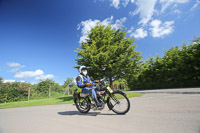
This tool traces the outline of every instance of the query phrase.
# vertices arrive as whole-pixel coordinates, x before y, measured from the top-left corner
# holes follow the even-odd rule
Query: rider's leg
[[[98,108],[99,107],[102,107],[104,105],[101,103],[99,103],[98,98],[97,100],[96,89],[99,89],[97,87],[93,87],[92,90],[92,98],[96,104]]]
[[[96,87],[90,88],[86,87],[86,88],[82,90],[82,93],[89,93],[91,96],[94,102],[96,103],[97,107],[100,107],[104,105],[100,103],[99,102],[97,98],[96,91],[95,92]]]
[[[93,95],[92,94],[92,89],[90,88],[85,87],[87,88],[83,89],[82,88],[82,93],[87,94]]]
[[[95,89],[97,88],[90,88],[86,87],[85,89],[82,89],[82,93],[87,94],[87,93],[91,95],[93,99],[94,98],[96,97],[96,93]]]

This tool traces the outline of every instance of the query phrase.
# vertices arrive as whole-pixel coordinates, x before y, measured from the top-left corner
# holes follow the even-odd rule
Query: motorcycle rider
[[[81,66],[79,69],[80,74],[81,75],[77,76],[76,81],[78,88],[78,92],[81,92],[85,94],[90,94],[97,107],[99,107],[103,106],[101,102],[100,104],[97,98],[97,96],[95,90],[95,89],[99,89],[97,87],[93,86],[92,87],[92,83],[97,83],[100,81],[98,80],[91,81],[88,75],[87,74],[87,68],[85,66]]]

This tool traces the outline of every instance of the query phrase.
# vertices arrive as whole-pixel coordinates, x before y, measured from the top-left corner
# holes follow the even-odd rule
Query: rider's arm
[[[93,81],[91,82],[93,83],[99,83],[99,80],[95,80]]]
[[[80,76],[79,75],[76,79],[77,86],[80,88],[82,88],[86,87],[86,84],[82,84],[82,80]]]

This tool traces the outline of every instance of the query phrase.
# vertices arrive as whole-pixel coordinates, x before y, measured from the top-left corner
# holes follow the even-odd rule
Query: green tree
[[[31,85],[27,83],[16,82],[10,83],[12,82],[8,82],[6,83],[2,83],[0,86],[0,103],[3,102],[1,103],[6,102],[16,101],[23,100],[27,100],[28,91],[28,87]]]
[[[78,54],[78,58],[76,60],[78,65],[84,65],[88,67],[89,67],[89,73],[92,77],[96,79],[100,78],[105,77],[110,81],[110,85],[112,85],[112,82],[120,78],[126,77],[124,76],[133,70],[137,66],[139,61],[142,57],[141,58],[140,53],[135,50],[136,46],[137,45],[133,44],[134,40],[133,38],[125,38],[127,32],[123,29],[114,29],[109,25],[110,26],[106,26],[99,24],[96,25],[88,34],[88,39],[81,43],[80,48],[78,48],[75,52],[79,53]],[[78,66],[75,67],[78,68]]]
[[[151,58],[143,63],[143,66],[140,72],[138,77],[136,77],[134,82],[129,82],[129,87],[130,85],[132,89],[150,89],[163,88],[194,87],[200,86],[200,38],[195,38],[190,45],[183,44],[180,49],[178,46],[170,48],[169,50],[164,51],[164,56],[162,57],[157,56],[156,58]],[[129,81],[134,81],[130,79],[134,77],[135,76],[134,75],[130,76]]]
[[[0,77],[0,84],[4,83],[3,82],[3,79],[4,78]]]
[[[74,78],[72,78],[68,77],[65,81],[63,87],[66,88],[69,84],[69,87],[71,87],[75,85],[74,80]]]
[[[47,79],[47,80],[42,81],[37,84],[36,90],[39,95],[43,96],[47,96],[49,93],[49,89],[50,87],[53,88],[54,82],[51,80]]]
[[[54,93],[64,92],[62,91],[64,90],[63,87],[54,81],[47,79],[48,80],[44,80],[40,82],[36,85],[32,87],[37,94],[38,95],[41,97],[45,97],[46,96],[51,94],[48,93],[50,93],[52,94],[50,95],[54,97]]]

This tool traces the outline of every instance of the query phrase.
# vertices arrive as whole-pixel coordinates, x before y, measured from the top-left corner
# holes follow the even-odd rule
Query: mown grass
[[[51,98],[44,99],[32,100],[28,101],[24,101],[14,102],[4,103],[0,104],[0,109],[11,108],[21,107],[32,106],[50,105],[61,104],[68,104],[73,103],[73,96],[69,96],[65,97]],[[127,93],[127,95],[129,98],[141,96],[143,94],[139,93]]]
[[[128,97],[128,98],[137,97],[141,96],[143,94],[141,93],[134,93],[130,92],[132,93],[126,93]]]

